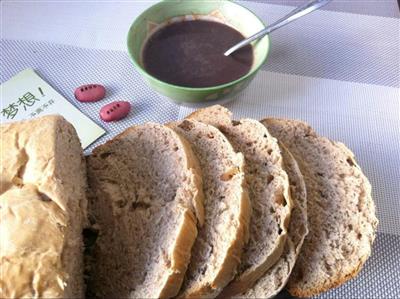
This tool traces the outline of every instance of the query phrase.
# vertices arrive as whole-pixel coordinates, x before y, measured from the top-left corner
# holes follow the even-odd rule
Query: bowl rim
[[[258,66],[253,69],[246,74],[235,80],[223,84],[207,87],[189,87],[172,84],[161,80],[152,75],[145,70],[135,59],[130,46],[131,35],[132,37],[131,31],[138,25],[139,19],[142,15],[146,14],[150,10],[157,6],[162,5],[165,1],[163,0],[151,6],[145,10],[139,15],[135,19],[131,25],[128,31],[127,40],[127,48],[129,56],[131,60],[134,65],[139,71],[141,73],[148,78],[155,81],[160,84],[169,87],[183,90],[188,91],[192,91],[203,92],[217,90],[229,87],[249,78],[256,73],[264,64],[268,56],[270,49],[270,39],[268,35],[264,36],[263,39],[267,39],[267,48],[264,55],[261,60]],[[246,7],[230,0],[219,0],[222,2],[226,2],[231,4],[236,5],[246,10],[262,24],[265,28],[266,26],[263,20],[259,18],[256,14]]]

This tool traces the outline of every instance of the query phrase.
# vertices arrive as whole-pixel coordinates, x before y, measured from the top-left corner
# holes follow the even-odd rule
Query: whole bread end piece
[[[74,127],[61,116],[51,115],[30,120],[5,124],[0,126],[1,142],[1,155],[0,234],[1,238],[0,247],[1,270],[0,285],[0,298],[38,297],[53,298],[80,298],[84,296],[85,286],[83,280],[83,253],[82,230],[87,223],[86,206],[86,172],[82,148]]]

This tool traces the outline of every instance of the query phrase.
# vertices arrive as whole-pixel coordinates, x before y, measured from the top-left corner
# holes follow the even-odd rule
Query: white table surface
[[[343,141],[354,151],[360,164],[371,181],[380,221],[379,231],[373,255],[360,275],[354,280],[335,290],[323,294],[321,298],[400,298],[399,266],[400,254],[400,100],[400,21],[396,1],[345,1],[335,0],[327,7],[271,34],[272,49],[267,62],[248,89],[227,106],[238,117],[244,116],[258,118],[269,115],[295,118],[307,121],[319,132],[333,139]],[[4,82],[19,71],[29,67],[33,68],[47,81],[78,108],[107,130],[108,134],[91,147],[103,142],[133,124],[148,121],[167,122],[184,116],[192,110],[176,105],[148,88],[133,67],[126,52],[125,37],[132,20],[145,9],[154,3],[153,1],[1,1],[0,80]],[[74,101],[73,91],[76,86],[89,82],[104,83],[108,89],[108,101],[119,99],[132,100],[133,110],[129,118],[115,124],[104,124],[98,118],[98,110],[104,103],[85,105]],[[274,21],[302,2],[298,1],[257,0],[241,2],[255,12],[268,24]]]

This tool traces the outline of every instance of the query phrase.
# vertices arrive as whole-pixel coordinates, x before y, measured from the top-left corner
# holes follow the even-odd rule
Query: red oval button
[[[75,90],[75,97],[78,101],[83,102],[95,102],[100,100],[104,98],[106,91],[105,87],[99,84],[87,84],[79,87]]]
[[[121,119],[127,116],[130,111],[131,107],[131,106],[130,102],[124,101],[116,101],[111,103],[110,103],[102,107],[100,111],[100,116],[103,121],[107,122],[116,121]]]

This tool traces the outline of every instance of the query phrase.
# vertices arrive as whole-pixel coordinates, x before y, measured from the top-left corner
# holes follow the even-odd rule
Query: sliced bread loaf
[[[89,185],[93,195],[89,201],[89,207],[96,226],[99,230],[99,236],[92,250],[93,254],[90,278],[88,284],[92,296],[104,298],[169,298],[175,296],[179,290],[190,259],[190,252],[197,234],[196,217],[202,224],[204,215],[201,177],[197,161],[187,142],[169,128],[158,124],[150,123],[130,128],[107,143],[96,148],[88,159],[88,171]]]
[[[260,122],[250,119],[243,119],[239,121],[232,121],[231,112],[224,107],[216,105],[199,110],[188,116],[188,119],[194,119],[214,125],[221,130],[233,146],[234,150],[245,154],[245,175],[249,190],[250,199],[252,207],[252,216],[250,224],[250,239],[245,248],[236,277],[221,293],[221,299],[242,293],[254,284],[279,258],[283,251],[289,223],[291,210],[291,202],[289,194],[289,179],[283,167],[282,155],[277,141]]]
[[[213,127],[196,121],[185,120],[181,122],[169,124],[176,132],[188,140],[192,145],[195,153],[199,159],[203,175],[205,202],[204,200],[205,216],[204,226],[200,230],[192,252],[192,258],[185,279],[180,296],[182,298],[206,298],[215,297],[233,277],[240,260],[243,247],[248,238],[248,233],[250,213],[250,206],[244,179],[243,166],[244,160],[242,154],[236,153],[229,142],[220,131]]]
[[[286,172],[288,173],[293,204],[288,234],[283,253],[278,262],[265,273],[252,287],[237,298],[271,298],[279,293],[285,286],[289,278],[301,249],[305,237],[308,233],[307,214],[307,206],[306,189],[303,177],[300,171],[297,163],[286,147],[280,144],[285,168]]]
[[[317,135],[311,127],[300,121],[280,119],[266,119],[261,122],[267,126],[269,131],[285,145],[293,155],[297,161],[305,181],[307,192],[308,215],[310,232],[305,240],[299,257],[288,283],[288,290],[293,296],[306,297],[313,296],[341,284],[355,276],[361,269],[371,252],[372,244],[374,240],[378,221],[375,215],[375,207],[371,195],[371,187],[368,181],[355,161],[353,153],[342,144]]]
[[[0,265],[1,269],[0,282],[0,298],[83,298],[85,289],[83,279],[83,253],[82,230],[86,222],[86,170],[80,141],[73,126],[60,116],[46,116],[32,120],[0,125],[1,143],[1,171],[0,180],[1,184],[0,207]]]

